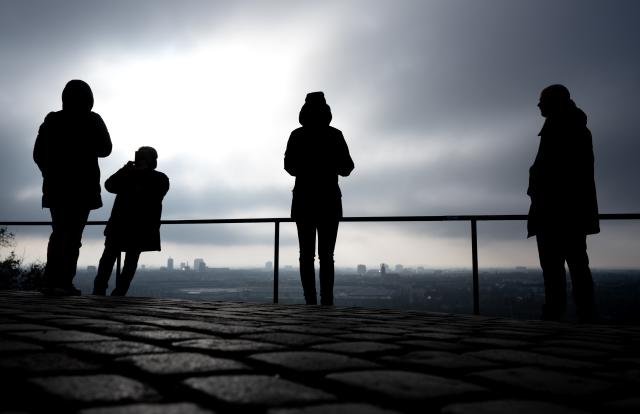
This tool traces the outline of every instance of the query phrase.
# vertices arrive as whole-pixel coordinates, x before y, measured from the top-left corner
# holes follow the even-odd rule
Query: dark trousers
[[[47,261],[45,269],[45,286],[48,288],[67,288],[72,286],[73,278],[75,277],[77,265],[81,244],[82,234],[91,210],[82,208],[74,208],[52,207],[50,210],[52,221],[52,232],[49,239],[47,251]]]
[[[545,288],[545,303],[542,318],[548,320],[558,320],[565,314],[567,303],[567,295],[565,261],[568,266],[573,287],[572,292],[578,316],[581,320],[588,321],[592,320],[595,316],[594,287],[587,254],[586,235],[580,234],[567,234],[552,232],[544,232],[536,236],[540,261],[543,273]]]
[[[333,305],[334,267],[334,254],[339,222],[338,220],[307,220],[303,221],[296,221],[300,251],[300,275],[306,303],[311,304],[317,304],[314,261],[315,259],[315,252],[316,232],[318,240],[318,253],[320,265],[320,290],[321,304],[326,305]]]
[[[105,295],[108,287],[108,283],[115,263],[121,251],[110,243],[106,243],[102,256],[100,260],[97,274],[94,280],[94,287],[93,294],[98,295]],[[125,257],[124,264],[121,272],[116,279],[116,286],[110,295],[115,296],[125,296],[129,288],[136,271],[139,258],[141,251],[127,251]]]

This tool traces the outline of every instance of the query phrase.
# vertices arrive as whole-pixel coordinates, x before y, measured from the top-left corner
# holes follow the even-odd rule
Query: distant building
[[[142,264],[140,267],[141,272],[142,271],[146,271],[146,265]]]
[[[419,273],[424,273],[425,269],[423,266],[418,266],[417,271]]]
[[[270,271],[274,270],[273,269],[273,263],[271,261],[267,261],[265,264],[265,270]]]
[[[194,260],[194,265],[193,267],[194,271],[199,272],[204,272],[208,269],[207,268],[205,261],[201,258],[197,258],[195,259]]]
[[[400,264],[397,264],[395,267],[395,271],[398,273],[402,273],[404,269],[404,266]]]
[[[386,275],[387,271],[388,265],[384,263],[381,263],[380,268],[380,274],[382,275]]]
[[[95,266],[87,266],[87,273],[97,273],[97,267]]]
[[[167,261],[167,270],[169,271],[173,271],[174,269],[174,259],[170,257],[169,257]]]
[[[361,275],[363,275],[367,273],[367,270],[366,265],[362,264],[358,264],[357,267],[357,273]]]

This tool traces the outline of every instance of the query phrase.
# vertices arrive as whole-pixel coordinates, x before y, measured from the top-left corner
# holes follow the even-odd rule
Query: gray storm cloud
[[[237,31],[267,34],[290,26],[304,39],[313,37],[321,42],[298,51],[304,64],[298,69],[298,85],[322,86],[334,111],[334,125],[344,131],[357,167],[352,176],[342,181],[346,215],[482,214],[525,213],[528,206],[526,191],[528,169],[537,151],[537,133],[543,122],[536,107],[539,90],[550,83],[565,83],[589,117],[596,154],[596,174],[601,212],[633,212],[640,206],[638,186],[640,143],[636,136],[640,128],[635,102],[640,91],[639,3],[632,1],[603,2],[593,1],[487,1],[434,1],[268,2],[150,1],[123,2],[5,1],[0,6],[0,46],[4,65],[0,77],[0,160],[2,164],[0,218],[4,220],[41,220],[49,217],[39,206],[40,175],[30,157],[36,131],[46,112],[59,108],[59,93],[66,79],[86,69],[86,57],[103,55],[105,60],[187,47],[209,36],[220,36]],[[258,215],[288,216],[292,180],[275,177],[273,186],[238,186],[213,179],[203,190],[192,192],[176,177],[164,206],[165,218],[210,218]],[[253,233],[266,243],[270,236],[248,229],[229,229],[216,234],[215,242],[235,244]],[[171,230],[164,237],[198,243],[202,238],[186,230]],[[92,214],[92,218],[106,219],[112,198],[107,195],[104,208]],[[163,171],[179,171],[189,165],[167,161]],[[439,237],[463,237],[463,231],[443,229]],[[287,177],[278,159],[270,176]],[[283,152],[288,133],[282,133],[281,142],[272,144]],[[297,126],[297,112],[291,112],[290,130]],[[110,172],[111,164],[103,162],[103,180]],[[299,108],[303,94],[291,107]],[[492,237],[508,237],[497,230]]]

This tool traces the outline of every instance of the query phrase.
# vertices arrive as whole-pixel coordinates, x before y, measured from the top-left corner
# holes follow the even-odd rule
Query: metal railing
[[[527,215],[466,215],[446,216],[440,215],[438,216],[378,216],[356,217],[344,217],[339,221],[344,222],[466,222],[470,223],[473,289],[473,314],[480,315],[479,301],[478,243],[477,221],[522,221],[527,220]],[[274,223],[274,233],[273,287],[273,303],[278,303],[280,223],[295,222],[290,218],[246,218],[244,219],[197,219],[175,220],[161,220],[162,225],[187,224],[229,224],[252,223]],[[640,213],[617,213],[615,214],[599,214],[600,220],[640,220]],[[1,226],[36,226],[51,225],[50,221],[0,221]],[[86,225],[106,225],[107,221],[89,221]],[[121,261],[118,256],[116,273],[120,272]]]

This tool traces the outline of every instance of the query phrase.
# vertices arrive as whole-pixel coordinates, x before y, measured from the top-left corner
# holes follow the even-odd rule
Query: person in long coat
[[[90,211],[102,207],[98,158],[108,156],[112,150],[112,143],[107,128],[100,115],[92,111],[94,100],[93,94],[88,84],[80,80],[71,80],[66,85],[62,93],[62,110],[49,113],[40,127],[34,146],[33,157],[43,176],[42,196],[42,207],[50,210],[52,222],[52,232],[48,242],[44,293],[52,295],[78,295],[82,293],[73,285],[81,243],[82,236]]]
[[[116,285],[111,296],[125,296],[136,271],[140,254],[144,251],[161,251],[160,232],[162,201],[169,189],[169,178],[163,173],[155,170],[157,166],[157,151],[151,147],[140,147],[135,155],[135,162],[129,162],[109,178],[105,183],[105,188],[116,195],[111,215],[105,229],[105,246],[94,282],[93,295],[105,295],[114,264],[121,252],[126,252],[123,270],[116,279]]]
[[[320,265],[320,296],[322,305],[333,305],[334,267],[334,253],[339,221],[342,217],[342,196],[338,183],[338,176],[348,176],[355,167],[346,143],[341,131],[329,125],[332,119],[331,111],[322,92],[314,92],[307,95],[299,115],[299,121],[302,126],[292,132],[288,141],[284,161],[284,168],[291,175],[296,177],[291,208],[291,217],[296,221],[300,252],[300,275],[306,304],[317,304],[317,297],[314,265],[316,232],[318,240],[318,253]]]
[[[542,318],[546,320],[560,320],[566,311],[567,291],[564,263],[568,265],[573,287],[573,296],[579,318],[584,321],[592,321],[595,317],[594,287],[588,259],[586,237],[599,232],[599,218],[594,175],[594,157],[591,133],[587,127],[587,115],[573,103],[567,88],[562,85],[551,85],[542,91],[538,105],[542,116],[546,119],[540,134],[540,145],[535,161],[530,169],[528,195],[532,198],[528,219],[528,236],[536,236],[545,287],[545,301]]]

